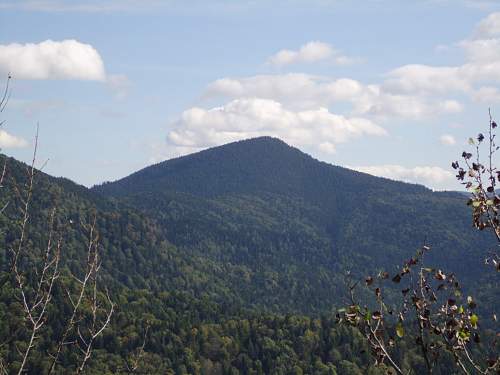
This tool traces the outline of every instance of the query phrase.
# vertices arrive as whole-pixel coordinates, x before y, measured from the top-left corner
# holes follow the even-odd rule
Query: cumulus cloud
[[[434,115],[445,113],[458,113],[462,111],[462,105],[458,102],[454,100],[431,98],[419,95],[395,94],[383,89],[383,87],[376,85],[368,85],[366,92],[362,95],[352,99],[355,113],[376,116],[383,119],[393,117],[398,117],[414,119],[419,119]]]
[[[403,66],[393,70],[387,74],[388,79],[384,83],[384,88],[389,91],[401,93],[417,93],[429,95],[433,93],[444,94],[450,94],[454,92],[464,93],[472,95],[476,85],[486,82],[500,82],[500,53],[497,58],[492,56],[497,52],[490,53],[488,47],[482,52],[478,51],[477,44],[475,53],[477,59],[460,66],[452,67],[437,67],[416,64]],[[488,54],[492,55],[490,60],[483,57]]]
[[[384,87],[390,91],[395,92],[417,92],[425,94],[437,92],[438,93],[446,93],[451,90],[458,91],[466,91],[470,89],[470,84],[468,80],[460,74],[460,68],[456,67],[436,67],[416,64],[412,64],[397,68],[388,73],[387,79],[384,83]]]
[[[477,39],[485,39],[500,36],[500,12],[496,12],[487,16],[487,17],[480,21],[476,28],[474,35]]]
[[[448,134],[443,134],[440,138],[440,140],[441,144],[449,146],[457,144],[455,139],[452,135]]]
[[[462,41],[458,44],[463,50],[468,60],[474,62],[485,62],[498,61],[500,58],[500,53],[499,49],[500,45],[500,39],[492,38],[494,39],[471,39]]]
[[[473,100],[480,102],[493,104],[494,103],[500,103],[500,91],[498,88],[489,86],[484,86],[473,92],[472,95]]]
[[[0,45],[0,72],[4,74],[10,73],[17,79],[36,79],[40,80],[49,79],[68,79],[85,80],[104,81],[106,77],[103,61],[97,50],[90,45],[73,40],[55,41],[47,40],[37,44],[33,43],[21,44],[16,43],[4,45]]]
[[[349,167],[349,168],[362,172],[381,177],[408,182],[422,184],[438,190],[454,188],[454,175],[449,171],[439,167],[433,166],[419,166],[410,168],[399,165],[379,165],[377,166],[365,166]]]
[[[491,88],[483,89],[485,84],[489,86],[500,83],[500,13],[493,13],[480,22],[471,37],[462,41],[457,44],[462,50],[465,56],[465,63],[455,66],[436,66],[413,64],[403,66],[390,71],[387,75],[387,79],[384,83],[384,88],[393,92],[403,93],[444,94],[450,94],[455,92],[464,93],[475,99],[480,99],[491,96]]]
[[[357,137],[368,136],[381,136],[386,135],[386,131],[378,125],[367,119],[355,117],[349,118],[332,113],[324,108],[312,110],[294,111],[286,108],[279,102],[267,99],[250,98],[234,100],[220,107],[213,108],[208,110],[196,107],[186,110],[174,124],[167,138],[168,143],[177,148],[176,152],[193,151],[238,140],[266,135],[280,138],[293,145],[307,148],[319,146],[320,151],[327,153],[335,153],[336,145]]]
[[[22,138],[12,135],[3,130],[0,129],[0,148],[20,148],[28,146],[28,142]]]
[[[205,94],[206,97],[219,97],[232,99],[243,97],[257,97],[279,101],[298,108],[325,106],[336,100],[348,100],[362,93],[363,86],[359,82],[349,79],[331,80],[316,76],[306,74],[294,73],[280,75],[259,75],[241,78],[226,78],[220,79],[210,84],[207,88]]]
[[[355,60],[343,55],[329,44],[318,41],[311,41],[302,46],[297,50],[292,50],[284,49],[279,51],[268,59],[268,64],[276,66],[282,66],[299,63],[311,63],[328,60],[340,65],[349,64]]]
[[[389,92],[379,85],[365,85],[358,81],[347,78],[334,79],[304,74],[291,73],[282,75],[260,75],[242,78],[224,78],[211,83],[207,88],[204,96],[210,98],[222,97],[231,99],[257,97],[279,101],[289,106],[300,109],[314,108],[320,106],[326,107],[344,102],[351,103],[353,115],[372,115],[378,117],[388,117],[419,118],[438,113],[456,113],[462,110],[460,103],[452,100],[430,100],[423,96]]]
[[[334,153],[338,144],[363,135],[383,135],[386,131],[377,124],[390,118],[420,119],[443,114],[453,114],[463,111],[462,105],[454,96],[467,96],[478,101],[500,101],[500,92],[496,85],[500,80],[500,28],[500,15],[491,15],[479,24],[475,33],[469,38],[457,44],[464,51],[465,61],[462,65],[438,66],[411,64],[398,67],[387,73],[380,83],[365,83],[349,78],[337,78],[298,73],[258,75],[246,77],[228,77],[217,80],[207,86],[203,98],[211,101],[223,99],[227,104],[210,109],[192,108],[184,112],[178,121],[172,124],[168,139],[169,144],[182,152],[189,152],[235,140],[263,135],[273,135],[297,146],[327,153]],[[391,178],[424,183],[431,186],[447,183],[452,174],[440,168],[427,166],[411,168],[393,165],[358,168]],[[269,58],[268,63],[277,66],[331,60],[342,56],[332,46],[321,42],[310,42],[296,50],[283,50]],[[448,133],[440,137],[441,144],[454,145],[457,141]],[[334,114],[339,108],[342,114]]]

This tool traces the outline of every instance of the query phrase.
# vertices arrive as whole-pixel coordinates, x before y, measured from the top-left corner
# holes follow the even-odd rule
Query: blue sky
[[[36,124],[40,126],[38,163],[48,161],[45,172],[67,177],[86,186],[119,178],[152,163],[240,139],[264,135],[276,136],[321,160],[396,179],[421,183],[436,189],[458,189],[449,165],[467,147],[466,140],[486,128],[489,108],[500,112],[500,12],[500,3],[480,0],[381,0],[349,1],[345,0],[207,1],[104,0],[100,1],[58,0],[0,0],[0,77],[3,83],[9,71],[13,77],[10,103],[1,115],[6,122],[0,133],[1,151],[25,161],[30,159]]]

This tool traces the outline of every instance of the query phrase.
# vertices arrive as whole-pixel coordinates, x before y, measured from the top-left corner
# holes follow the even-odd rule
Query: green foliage
[[[28,234],[29,255],[23,265],[27,269],[36,264],[46,239],[48,218],[52,207],[57,207],[56,228],[63,236],[62,262],[63,276],[55,293],[48,321],[29,362],[29,373],[44,373],[50,361],[47,354],[61,335],[70,307],[63,288],[72,285],[68,273],[80,275],[85,259],[87,238],[83,225],[96,213],[102,259],[102,277],[118,307],[110,326],[96,342],[96,350],[87,370],[89,374],[127,373],[134,363],[139,363],[137,374],[381,374],[383,369],[373,367],[365,339],[356,329],[337,326],[331,314],[334,307],[344,304],[344,269],[363,276],[371,269],[388,269],[394,265],[394,256],[405,257],[422,241],[414,234],[426,232],[428,241],[437,244],[429,264],[443,264],[473,283],[487,285],[476,298],[495,301],[499,282],[480,272],[482,266],[475,255],[489,244],[469,228],[462,195],[455,193],[434,193],[423,187],[385,180],[321,163],[277,140],[265,138],[234,144],[168,162],[143,170],[121,181],[89,190],[68,180],[37,174]],[[25,165],[8,158],[7,175],[0,199],[0,206],[10,203],[0,219],[0,356],[14,370],[18,365],[17,348],[26,342],[21,307],[15,297],[9,274],[9,248],[17,239],[20,202],[14,188],[25,183]],[[407,368],[417,368],[422,359],[417,352],[402,350],[398,355]],[[61,357],[61,373],[71,372],[76,362],[75,355],[66,350]],[[470,261],[464,262],[463,254],[471,254]],[[441,371],[446,374],[446,360]]]
[[[441,266],[455,272],[465,285],[490,284],[488,298],[492,298],[491,290],[498,287],[498,279],[484,272],[482,254],[490,248],[490,241],[472,228],[463,194],[450,192],[436,193],[424,187],[378,178],[320,162],[276,139],[263,137],[234,143],[154,165],[115,182],[97,186],[93,190],[137,208],[156,221],[168,241],[202,263],[209,263],[218,280],[229,286],[226,296],[245,306],[271,311],[316,314],[331,310],[343,293],[343,275],[346,269],[361,277],[378,269],[393,271],[395,259],[409,258],[422,242],[433,243],[434,251],[425,259],[429,267]]]

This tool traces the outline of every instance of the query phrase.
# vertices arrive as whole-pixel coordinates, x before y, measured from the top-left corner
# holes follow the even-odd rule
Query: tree
[[[498,125],[493,119],[489,109],[489,124],[487,134],[479,133],[476,138],[469,138],[469,144],[474,148],[473,152],[463,151],[461,156],[463,161],[462,165],[457,161],[453,162],[452,166],[457,172],[456,178],[464,185],[466,189],[470,192],[471,196],[467,203],[472,207],[473,220],[473,224],[478,230],[490,229],[493,233],[498,243],[500,243],[500,197],[496,188],[497,184],[500,183],[500,169],[494,165],[494,158],[497,152],[500,148],[495,141],[496,137],[495,130]],[[492,265],[500,272],[500,254],[497,247],[486,256],[485,263]],[[482,150],[485,146],[487,150],[486,163],[482,159]]]
[[[96,226],[96,215],[87,226],[88,238],[87,256],[80,275],[74,275],[67,269],[61,269],[61,264],[65,226],[57,223],[57,209],[52,207],[47,222],[44,247],[38,247],[36,241],[28,237],[32,205],[38,171],[35,167],[38,145],[38,127],[37,129],[32,161],[26,168],[26,175],[22,181],[17,181],[14,177],[9,176],[6,157],[0,180],[0,186],[10,183],[15,193],[15,202],[6,202],[0,213],[12,221],[16,237],[9,251],[9,272],[3,276],[2,288],[11,287],[13,296],[18,302],[23,324],[6,341],[13,350],[9,354],[10,361],[0,358],[0,374],[10,372],[20,375],[28,370],[28,360],[47,326],[47,321],[56,319],[49,314],[64,311],[53,307],[54,295],[57,286],[66,292],[66,303],[70,306],[68,315],[56,317],[64,327],[62,334],[47,353],[45,362],[50,363],[46,371],[49,375],[55,372],[62,351],[75,350],[79,357],[75,370],[77,374],[82,372],[91,356],[94,343],[110,323],[115,307],[107,291],[103,294],[98,287],[99,272],[101,264]],[[0,113],[5,109],[10,96],[9,83],[11,78],[9,75],[0,104]],[[6,210],[8,205],[13,207],[12,212],[20,212],[18,217],[7,217]]]
[[[474,373],[487,374],[500,372],[499,345],[495,337],[483,337],[480,328],[480,319],[477,310],[478,303],[472,296],[463,294],[462,286],[454,273],[439,269],[426,267],[424,260],[426,254],[431,251],[431,247],[425,243],[414,256],[404,262],[397,272],[391,275],[385,271],[365,278],[364,283],[373,299],[362,303],[356,294],[360,282],[355,280],[349,272],[346,283],[350,298],[348,306],[338,311],[337,316],[340,322],[358,327],[369,343],[376,365],[389,365],[391,371],[402,374],[406,371],[397,352],[403,341],[417,347],[424,358],[424,367],[413,371],[432,374],[438,365],[451,360],[458,370],[465,374]],[[493,161],[495,154],[500,148],[495,143],[494,131],[497,126],[490,114],[487,138],[482,133],[468,142],[475,148],[475,153],[464,151],[462,155],[464,167],[457,160],[451,164],[457,172],[457,178],[472,195],[467,204],[472,207],[473,225],[480,230],[491,229],[499,243],[500,241],[500,198],[495,188],[500,181],[500,170],[495,167]],[[486,255],[485,264],[491,264],[500,272],[500,259],[498,251],[493,250]],[[484,143],[487,148],[487,162],[483,164],[480,151]],[[395,284],[396,289],[389,287],[387,283]],[[496,315],[492,319],[496,323]]]

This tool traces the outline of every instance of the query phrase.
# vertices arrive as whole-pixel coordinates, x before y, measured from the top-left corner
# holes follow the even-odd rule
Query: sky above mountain
[[[40,127],[38,161],[48,173],[69,178],[86,185],[117,179],[149,164],[237,140],[265,135],[276,136],[321,160],[382,176],[424,184],[435,189],[460,189],[449,166],[467,146],[467,139],[486,129],[489,109],[500,114],[500,2],[484,0],[411,0],[407,1],[287,0],[267,1],[181,0],[108,0],[100,1],[58,0],[0,0],[0,81],[4,83],[8,74],[12,74],[10,102],[1,116],[6,121],[0,132],[1,151],[25,161],[30,159],[35,128]]]

